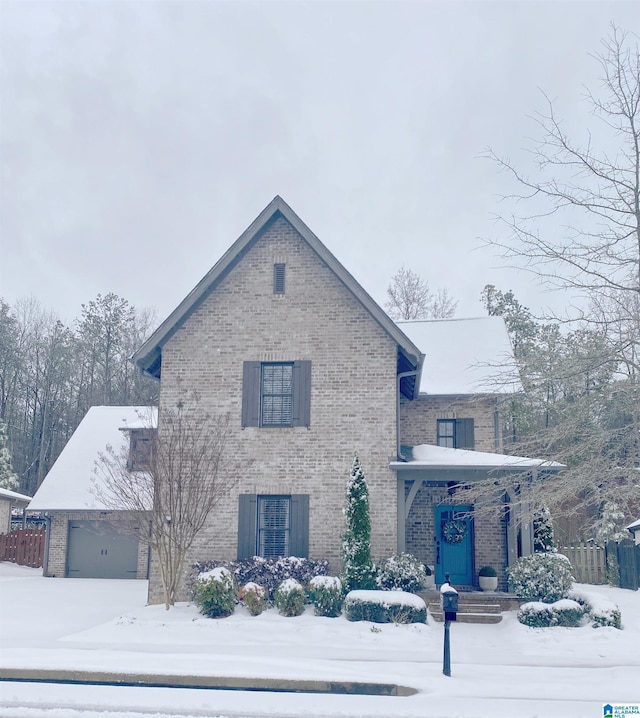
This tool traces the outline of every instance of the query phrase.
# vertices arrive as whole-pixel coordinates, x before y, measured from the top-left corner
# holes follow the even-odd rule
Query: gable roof
[[[217,285],[242,258],[257,240],[264,229],[279,217],[283,217],[298,233],[307,244],[333,272],[379,324],[394,340],[413,368],[420,370],[423,358],[421,351],[372,298],[280,196],[276,196],[217,262],[213,267],[131,358],[143,372],[156,378],[160,378],[162,347],[214,289]]]
[[[420,393],[435,395],[509,394],[519,391],[521,387],[511,344],[503,317],[497,316],[471,318],[404,321],[397,322],[399,326],[426,355],[419,388]]]
[[[117,406],[96,406],[91,407],[71,437],[35,494],[29,505],[29,510],[48,511],[70,511],[74,510],[97,511],[109,509],[96,497],[96,485],[101,480],[95,472],[96,464],[101,454],[105,453],[108,444],[117,453],[128,446],[128,435],[123,429],[131,429],[155,425],[157,414],[155,407]]]
[[[18,507],[23,508],[27,506],[30,501],[32,497],[16,492],[6,489],[0,487],[0,500],[7,502]]]

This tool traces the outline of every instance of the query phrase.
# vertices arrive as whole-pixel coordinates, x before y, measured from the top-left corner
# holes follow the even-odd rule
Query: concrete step
[[[499,604],[495,603],[491,604],[487,603],[484,604],[480,603],[463,603],[459,602],[460,613],[473,613],[500,614],[502,609]],[[432,602],[428,604],[429,610],[433,612],[440,612],[441,608],[441,604],[438,602]]]
[[[502,614],[476,613],[464,613],[458,612],[457,615],[456,621],[460,623],[489,624],[496,624],[502,621]],[[444,617],[441,611],[432,611],[430,608],[429,614],[435,622],[444,622]]]
[[[460,591],[458,595],[459,599],[459,606],[464,606],[468,604],[477,605],[492,605],[496,604],[500,606],[501,611],[517,610],[524,601],[511,594],[498,591],[494,592]],[[440,604],[440,594],[438,590],[422,591],[418,595],[424,600],[427,605],[432,604]]]

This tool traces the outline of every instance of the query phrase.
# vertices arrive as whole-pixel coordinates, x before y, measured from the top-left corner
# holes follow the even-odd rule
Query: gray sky
[[[510,188],[492,163],[479,157],[487,146],[525,164],[524,138],[535,130],[527,116],[545,107],[539,87],[555,99],[569,131],[584,132],[583,85],[597,86],[599,67],[591,57],[614,20],[627,31],[640,29],[640,6],[633,2],[274,2],[0,1],[2,186],[0,296],[10,303],[31,294],[68,322],[97,294],[113,291],[139,307],[155,307],[161,320],[175,307],[271,199],[279,193],[381,305],[390,277],[403,263],[459,300],[458,316],[481,316],[480,292],[486,283],[510,290],[535,311],[555,301],[522,273],[501,269],[502,260],[479,240],[499,233],[491,217],[499,209],[498,196]]]

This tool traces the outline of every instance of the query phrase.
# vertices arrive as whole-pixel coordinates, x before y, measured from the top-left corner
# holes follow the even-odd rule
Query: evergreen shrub
[[[406,598],[412,598],[412,601],[404,601],[399,596],[390,597],[390,593],[386,591],[355,590],[345,597],[343,608],[345,617],[350,621],[368,621],[376,623],[427,623],[426,605],[421,600],[418,606],[413,595],[408,594]]]
[[[274,602],[281,615],[289,617],[298,616],[303,613],[306,601],[306,595],[303,587],[297,580],[290,578],[282,582],[276,589],[274,593]]]
[[[380,567],[377,579],[377,586],[385,590],[397,590],[415,593],[422,589],[426,581],[427,574],[424,564],[411,554],[406,553],[402,553],[386,559]]]
[[[238,595],[238,599],[248,610],[253,617],[259,615],[266,609],[266,590],[258,584],[253,582],[249,582],[240,588]]]
[[[548,627],[552,626],[569,627],[578,627],[584,617],[584,608],[576,600],[562,599],[554,603],[534,602],[526,603],[521,606],[517,615],[519,622],[530,627]]]
[[[212,618],[227,617],[235,611],[235,587],[233,577],[229,570],[223,567],[218,567],[208,571],[200,573],[195,581],[194,594],[194,599],[202,614]]]
[[[481,577],[497,577],[497,571],[491,566],[482,566],[477,574]]]
[[[309,584],[309,595],[314,607],[315,616],[336,617],[341,614],[344,597],[341,580],[337,577],[329,576],[318,576],[313,578]]]
[[[573,581],[571,564],[567,558],[561,554],[547,553],[536,553],[530,556],[519,558],[515,564],[507,569],[511,591],[520,597],[532,601],[542,601],[546,603],[552,603],[566,596],[572,585]]]

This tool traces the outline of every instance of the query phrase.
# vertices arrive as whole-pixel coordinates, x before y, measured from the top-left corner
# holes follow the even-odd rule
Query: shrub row
[[[561,599],[553,603],[533,602],[526,603],[521,606],[517,615],[519,622],[530,627],[546,627],[553,626],[576,627],[581,623],[584,615],[584,608],[576,601],[568,599]]]

